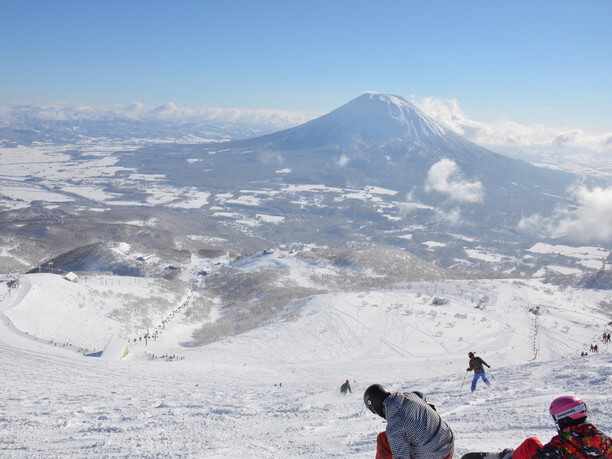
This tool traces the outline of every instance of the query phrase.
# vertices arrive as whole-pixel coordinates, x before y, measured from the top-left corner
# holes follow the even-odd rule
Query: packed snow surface
[[[0,373],[2,377],[0,405],[0,449],[5,457],[112,456],[284,457],[374,457],[376,433],[384,429],[384,422],[363,407],[362,392],[371,383],[382,383],[393,391],[422,390],[455,432],[457,457],[470,450],[492,450],[515,446],[527,436],[535,435],[546,441],[555,433],[547,408],[551,398],[568,393],[578,394],[588,403],[591,420],[608,434],[612,432],[610,385],[612,362],[606,344],[598,341],[610,320],[601,307],[611,300],[609,293],[556,287],[536,281],[490,280],[419,282],[389,291],[340,292],[314,296],[294,306],[294,313],[244,334],[203,346],[193,346],[191,336],[196,326],[178,312],[155,341],[131,343],[128,358],[118,361],[87,357],[61,342],[69,338],[83,346],[101,349],[122,324],[137,329],[141,315],[118,318],[109,313],[134,299],[147,299],[149,315],[163,314],[169,297],[177,304],[190,301],[185,292],[145,285],[133,278],[89,278],[74,284],[52,275],[34,274],[22,276],[16,289],[0,284]],[[473,350],[490,364],[491,388],[470,392],[466,353]],[[354,393],[340,396],[339,386],[349,378]],[[593,343],[599,343],[600,353],[579,357]],[[287,265],[299,277],[306,267]],[[85,291],[99,300],[83,302]],[[148,359],[146,352],[163,358]]]

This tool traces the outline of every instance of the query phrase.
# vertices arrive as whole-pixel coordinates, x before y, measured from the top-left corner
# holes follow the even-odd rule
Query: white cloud
[[[460,208],[456,207],[447,211],[442,210],[438,210],[436,214],[436,219],[440,222],[453,226],[456,226],[464,223],[461,217],[461,212]]]
[[[612,132],[603,134],[588,134],[579,129],[563,130],[550,127],[540,124],[522,124],[506,119],[502,119],[491,122],[483,122],[470,119],[463,111],[456,99],[424,98],[415,102],[424,112],[438,122],[475,143],[492,146],[549,147],[579,148],[597,152],[612,151]]]
[[[467,182],[462,179],[459,168],[453,160],[447,159],[443,159],[433,164],[428,173],[425,182],[425,192],[436,191],[448,195],[449,199],[453,201],[474,203],[475,202],[482,202],[484,193],[483,187],[480,182]]]
[[[7,124],[9,124],[9,122],[12,118],[11,113],[11,108],[8,106],[4,105],[0,105],[0,122],[2,122],[2,125]]]
[[[343,167],[347,165],[350,160],[350,158],[346,155],[341,155],[336,162],[339,167]]]
[[[605,188],[597,187],[590,189],[584,186],[579,186],[569,190],[577,202],[576,207],[559,207],[548,217],[537,214],[522,218],[517,225],[520,230],[545,236],[556,237],[566,236],[578,241],[591,241],[612,242],[612,186]]]
[[[189,117],[189,110],[181,109],[175,104],[172,102],[168,102],[160,106],[154,108],[148,113],[156,118],[163,119],[169,119],[185,117]]]
[[[262,163],[267,164],[277,164],[281,167],[284,162],[284,158],[280,153],[268,151],[264,151],[259,154],[259,159]]]

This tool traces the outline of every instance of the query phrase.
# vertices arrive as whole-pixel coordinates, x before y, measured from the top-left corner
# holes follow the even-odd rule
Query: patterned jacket
[[[599,431],[595,426],[589,423],[585,423],[567,428],[558,435],[552,438],[550,442],[536,452],[533,458],[575,459],[592,458],[612,458],[612,440],[604,434]]]
[[[484,361],[484,360],[479,357],[472,357],[469,361],[469,370],[474,370],[475,374],[478,374],[485,373],[483,366],[484,365],[488,367],[490,366]]]
[[[386,398],[383,403],[385,410],[387,422],[386,432],[394,459],[404,458],[423,459],[442,459],[449,455],[454,448],[454,437],[451,429],[440,417],[434,408],[427,403],[423,395],[419,393],[394,393]]]

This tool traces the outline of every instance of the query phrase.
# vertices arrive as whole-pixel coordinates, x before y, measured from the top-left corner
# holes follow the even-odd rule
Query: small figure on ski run
[[[346,395],[348,391],[349,392],[352,393],[352,392],[349,381],[348,379],[341,385],[340,390],[341,393]]]
[[[474,375],[471,386],[471,391],[474,392],[476,388],[478,379],[482,379],[488,387],[490,383],[486,377],[483,365],[489,368],[491,367],[482,359],[474,354],[473,352],[468,352],[469,362],[469,366],[466,371],[474,371]]]
[[[364,392],[364,403],[371,412],[387,420],[386,431],[378,433],[376,459],[408,458],[417,459],[451,459],[454,452],[454,435],[449,426],[441,419],[434,406],[428,403],[425,397],[421,392],[391,393],[380,384],[373,384]]]
[[[549,411],[557,425],[558,433],[544,446],[537,437],[526,438],[512,453],[512,459],[550,458],[559,459],[588,458],[612,458],[612,439],[601,432],[592,424],[586,422],[588,414],[586,404],[576,396],[562,396],[553,400],[550,406]]]

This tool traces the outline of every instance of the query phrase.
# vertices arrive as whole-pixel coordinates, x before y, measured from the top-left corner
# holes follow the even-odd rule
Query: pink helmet
[[[582,400],[575,396],[561,396],[553,400],[550,405],[549,411],[556,423],[565,418],[571,418],[573,421],[587,417],[587,406]]]

